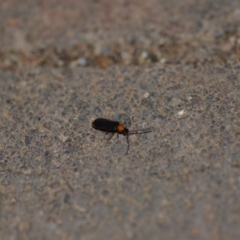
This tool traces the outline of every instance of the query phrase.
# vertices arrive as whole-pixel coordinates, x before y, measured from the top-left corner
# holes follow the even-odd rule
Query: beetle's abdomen
[[[102,118],[97,118],[99,119],[95,119],[92,123],[92,126],[94,129],[108,132],[117,132],[117,129],[119,125],[119,122],[106,119]]]

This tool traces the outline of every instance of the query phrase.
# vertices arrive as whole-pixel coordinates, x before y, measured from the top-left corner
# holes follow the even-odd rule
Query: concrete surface
[[[240,6],[239,1],[200,1],[192,0],[170,1],[126,1],[120,0],[114,1],[44,1],[11,0],[0,3],[0,210],[0,239],[157,239],[212,239],[240,239],[240,187],[240,89],[239,36]],[[91,128],[91,121],[98,117],[123,120],[129,129],[140,129],[151,127],[153,131],[147,134],[131,135],[129,154],[125,155],[127,144],[124,136],[115,136],[107,144],[105,134]]]

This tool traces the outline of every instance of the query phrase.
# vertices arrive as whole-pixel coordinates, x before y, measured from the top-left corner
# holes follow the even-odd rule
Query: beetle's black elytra
[[[124,124],[117,121],[115,121],[107,119],[101,118],[97,118],[99,119],[95,119],[92,123],[92,127],[97,130],[103,131],[107,133],[112,133],[111,137],[110,136],[109,141],[115,133],[124,135],[126,138],[128,146],[125,155],[128,153],[129,147],[129,135],[134,134],[139,134],[151,132],[151,129],[145,129],[130,131],[128,129]]]

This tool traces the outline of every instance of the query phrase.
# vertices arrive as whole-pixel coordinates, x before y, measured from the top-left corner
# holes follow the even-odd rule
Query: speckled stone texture
[[[236,1],[139,1],[78,1],[20,1],[11,0],[0,3],[0,60],[0,239],[63,239],[104,240],[109,239],[192,240],[231,240],[240,239],[240,101],[239,24],[240,4]],[[91,122],[98,117],[124,121],[129,129],[153,128],[151,133],[129,136],[130,148],[126,156],[127,143],[124,136],[114,136],[108,143],[105,134],[91,128]]]

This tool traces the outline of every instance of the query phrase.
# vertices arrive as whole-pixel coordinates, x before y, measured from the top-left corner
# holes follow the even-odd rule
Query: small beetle
[[[117,121],[115,121],[107,119],[101,118],[97,118],[99,119],[95,119],[92,123],[92,127],[97,130],[103,131],[107,133],[112,133],[112,134],[108,140],[109,141],[115,133],[124,135],[126,137],[128,146],[125,155],[128,153],[129,147],[129,135],[147,133],[152,131],[151,128],[144,129],[138,130],[132,130],[130,131],[124,124]]]

